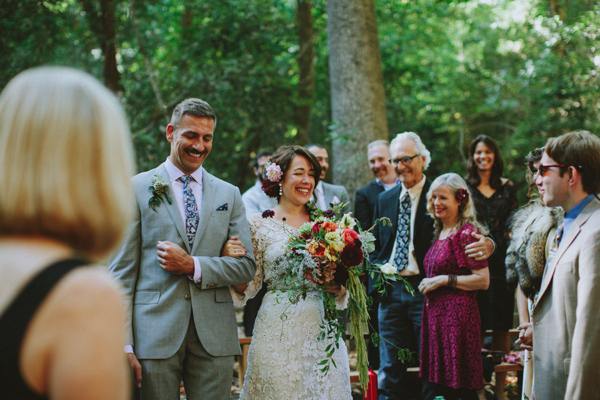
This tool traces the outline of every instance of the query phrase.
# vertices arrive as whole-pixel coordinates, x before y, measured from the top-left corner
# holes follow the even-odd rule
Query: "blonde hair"
[[[469,223],[475,227],[479,232],[485,235],[487,231],[477,220],[477,216],[475,206],[471,194],[468,189],[466,182],[457,173],[447,173],[440,176],[434,180],[427,194],[427,210],[428,212],[434,220],[435,232],[434,238],[438,238],[443,227],[441,220],[435,216],[432,199],[433,191],[444,185],[448,186],[456,197],[457,190],[464,189],[470,194],[467,202],[459,205],[458,212],[459,213],[456,228],[459,229],[466,224]]]
[[[127,121],[120,103],[112,93],[94,78],[86,73],[69,68],[59,67],[41,67],[22,72],[10,81],[0,96],[0,189],[0,235],[31,235],[49,237],[63,242],[87,257],[95,259],[105,256],[120,242],[130,221],[134,204],[130,178],[134,173],[133,153]]]

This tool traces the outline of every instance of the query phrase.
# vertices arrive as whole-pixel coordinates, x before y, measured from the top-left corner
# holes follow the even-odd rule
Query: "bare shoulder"
[[[109,276],[108,272],[104,267],[96,266],[90,266],[85,268],[81,268],[70,273],[60,284],[60,290],[64,296],[76,296],[83,301],[87,301],[94,302],[98,300],[109,301],[112,299],[120,303],[120,289],[117,283]]]

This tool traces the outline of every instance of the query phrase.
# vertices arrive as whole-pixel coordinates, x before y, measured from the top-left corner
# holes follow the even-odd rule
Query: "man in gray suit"
[[[344,186],[331,184],[324,182],[324,181],[329,165],[328,151],[322,145],[318,144],[311,144],[305,147],[306,149],[315,155],[321,166],[321,172],[319,184],[317,186],[314,191],[317,199],[317,207],[323,210],[331,208],[329,204],[344,203],[348,203],[348,205],[342,209],[342,214],[344,214],[352,211],[350,200],[348,193]]]
[[[554,238],[542,280],[540,292],[533,313],[533,333],[535,398],[542,400],[569,400],[600,399],[600,301],[600,201],[596,195],[600,190],[600,139],[586,131],[577,131],[548,140],[535,179],[545,205],[552,207],[561,206],[565,212],[564,219]]]
[[[136,196],[138,213],[123,246],[110,263],[109,270],[122,284],[130,306],[127,324],[128,344],[125,349],[139,385],[141,380],[141,398],[153,400],[179,399],[179,385],[183,379],[188,400],[229,399],[235,355],[241,354],[233,305],[228,285],[249,282],[255,273],[251,241],[243,203],[238,188],[218,179],[201,167],[211,150],[216,117],[209,104],[199,99],[186,99],[174,109],[171,122],[166,129],[166,138],[171,144],[170,154],[166,161],[155,169],[136,175],[132,180]],[[224,247],[229,238],[239,239],[249,253],[238,258],[223,256],[232,247]]]

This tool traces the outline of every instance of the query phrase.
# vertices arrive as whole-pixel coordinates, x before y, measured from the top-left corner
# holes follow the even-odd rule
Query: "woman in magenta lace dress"
[[[429,394],[431,399],[437,396],[443,396],[446,400],[457,399],[477,399],[476,390],[483,388],[483,371],[480,348],[480,320],[476,297],[477,290],[486,290],[490,282],[487,261],[476,261],[466,256],[463,248],[474,241],[471,233],[483,230],[477,222],[473,203],[465,182],[458,174],[448,173],[437,178],[432,184],[427,196],[429,213],[435,218],[435,239],[426,256],[424,262],[427,277],[419,284],[419,291],[425,295],[422,318],[421,343],[421,377],[430,382],[434,392]]]

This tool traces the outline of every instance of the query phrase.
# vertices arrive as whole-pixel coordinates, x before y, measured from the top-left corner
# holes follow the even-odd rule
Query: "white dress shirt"
[[[168,157],[165,163],[165,166],[173,192],[174,200],[178,206],[185,227],[186,222],[185,211],[185,202],[183,194],[183,183],[180,179],[185,173],[183,172],[173,164],[169,157]],[[203,175],[203,168],[202,166],[191,174],[190,174],[193,178],[190,184],[193,193],[197,204],[200,220],[202,219],[201,212],[202,203]],[[201,276],[201,267],[199,259],[197,257],[193,257],[194,263],[194,274],[187,276],[196,283],[200,282]]]
[[[426,178],[423,174],[421,181],[414,186],[408,189],[403,185],[400,194],[399,199],[403,199],[402,198],[408,190],[411,201],[410,233],[409,249],[408,254],[408,262],[406,268],[398,273],[402,276],[413,276],[419,274],[419,269],[414,252],[414,224],[417,208],[419,204],[419,200],[426,180]],[[395,238],[394,240],[394,244],[389,262],[394,264],[397,243]]]

